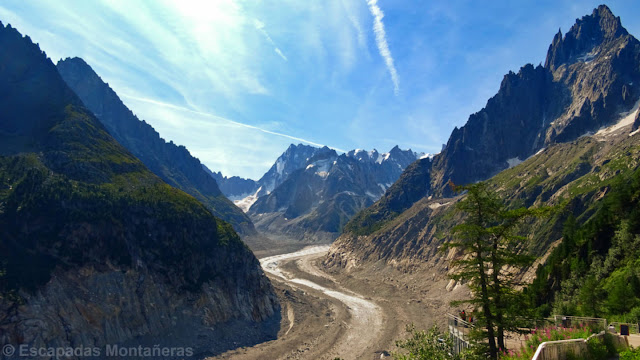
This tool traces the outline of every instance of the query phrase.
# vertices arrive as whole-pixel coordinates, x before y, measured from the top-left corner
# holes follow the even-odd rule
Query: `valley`
[[[445,291],[446,280],[440,290],[422,282],[417,274],[403,274],[385,271],[385,277],[378,276],[376,269],[346,276],[340,273],[328,273],[321,263],[330,246],[310,246],[298,251],[262,258],[260,262],[277,290],[287,317],[283,319],[278,339],[252,347],[235,350],[210,359],[261,359],[267,356],[274,359],[333,359],[337,357],[344,359],[378,359],[388,357],[395,348],[395,342],[406,326],[412,323],[422,328],[430,327],[434,322],[444,326],[445,317],[438,315],[443,311],[451,311],[447,301],[465,297],[466,293],[462,288],[452,292]]]
[[[0,359],[34,358],[8,352],[17,346],[44,349],[129,347],[182,348],[194,359],[458,360],[469,359],[524,360],[557,345],[560,358],[570,353],[594,360],[640,359],[640,349],[622,333],[640,326],[640,44],[607,5],[600,5],[548,39],[544,61],[504,72],[496,91],[477,112],[467,112],[455,127],[449,117],[437,125],[417,110],[436,105],[439,92],[454,94],[453,81],[415,97],[408,89],[424,81],[418,76],[409,83],[404,61],[393,61],[382,22],[384,14],[375,0],[370,0],[359,9],[372,16],[376,44],[388,72],[394,89],[382,96],[379,75],[338,76],[346,68],[356,72],[352,56],[315,83],[297,73],[295,91],[285,99],[274,79],[300,69],[293,52],[288,52],[278,33],[256,17],[240,20],[246,38],[266,40],[277,60],[288,63],[251,80],[248,69],[216,75],[212,67],[193,78],[187,90],[168,64],[126,62],[126,77],[105,63],[114,56],[105,47],[128,43],[118,38],[100,48],[107,56],[63,57],[55,64],[39,44],[9,24],[0,23],[0,344]],[[182,47],[181,63],[209,58],[213,53],[195,54],[198,42],[181,38],[166,52],[127,45],[127,54],[165,56]],[[368,43],[352,9],[343,2],[331,12],[345,13],[362,49]],[[370,85],[346,94],[338,83],[346,78]],[[323,102],[336,93],[351,107],[338,110]],[[333,139],[342,149],[311,140],[311,135]],[[317,84],[332,84],[319,96],[310,95]],[[229,78],[250,88],[233,93]],[[319,129],[313,119],[333,124],[336,130]],[[386,152],[355,147],[382,143]],[[216,114],[208,107],[209,101],[225,109]],[[173,141],[174,136],[189,140],[189,148]],[[269,61],[263,56],[250,58],[253,65]],[[151,70],[160,78],[140,82]],[[212,52],[235,52],[233,45]],[[196,87],[200,76],[210,82]],[[222,101],[208,92],[215,87]],[[145,119],[133,112],[144,108]],[[184,359],[172,353],[162,358]],[[123,358],[147,357],[128,353]]]

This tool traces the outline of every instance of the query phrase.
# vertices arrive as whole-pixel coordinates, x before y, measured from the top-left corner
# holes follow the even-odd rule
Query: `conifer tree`
[[[471,299],[457,302],[470,304],[477,309],[477,325],[472,336],[477,340],[487,340],[477,342],[480,347],[486,347],[486,351],[492,359],[497,359],[499,349],[506,349],[505,333],[518,330],[523,311],[518,305],[525,303],[520,300],[522,294],[514,289],[519,284],[514,270],[528,265],[534,260],[531,256],[524,254],[523,245],[527,238],[517,235],[518,226],[527,218],[534,216],[542,216],[549,212],[550,208],[528,209],[524,208],[507,209],[504,203],[485,183],[482,182],[466,186],[455,186],[456,191],[467,191],[466,197],[455,206],[457,210],[466,216],[465,221],[452,229],[454,240],[444,245],[445,249],[455,248],[462,253],[462,257],[451,263],[457,269],[452,279],[467,281],[473,295]]]

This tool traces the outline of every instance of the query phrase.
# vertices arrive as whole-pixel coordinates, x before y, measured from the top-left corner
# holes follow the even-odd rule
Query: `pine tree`
[[[472,335],[478,340],[487,339],[486,343],[480,340],[477,345],[486,344],[486,351],[492,359],[496,359],[499,349],[506,349],[505,332],[517,331],[523,310],[516,305],[526,303],[520,300],[522,294],[513,288],[519,284],[514,273],[508,269],[523,267],[530,264],[534,258],[523,254],[520,250],[526,238],[517,235],[517,229],[524,219],[533,216],[540,216],[549,212],[549,208],[533,209],[520,208],[513,210],[507,209],[502,200],[483,182],[471,185],[454,187],[458,191],[467,191],[466,197],[456,205],[457,211],[466,214],[466,220],[452,229],[454,240],[445,245],[443,249],[456,248],[465,255],[451,263],[457,270],[452,279],[467,281],[473,295],[471,299],[455,303],[471,303],[477,310],[477,326]]]

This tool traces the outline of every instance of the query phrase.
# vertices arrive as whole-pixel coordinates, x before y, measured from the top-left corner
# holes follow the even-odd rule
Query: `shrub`
[[[442,334],[436,325],[427,331],[422,330],[418,331],[413,324],[406,326],[406,331],[408,334],[408,338],[396,341],[396,346],[405,351],[392,353],[395,360],[458,360],[459,357],[451,354],[452,345],[447,335]]]
[[[619,354],[619,360],[640,360],[640,348],[635,348],[637,349],[629,349],[624,351]]]
[[[553,327],[537,328],[530,333],[527,337],[524,346],[517,350],[513,350],[503,351],[501,354],[501,359],[520,360],[528,360],[532,358],[539,345],[544,342],[551,341],[586,338],[592,334],[593,332],[590,327],[583,324],[577,327],[569,328],[559,328]],[[568,354],[568,359],[570,358]]]

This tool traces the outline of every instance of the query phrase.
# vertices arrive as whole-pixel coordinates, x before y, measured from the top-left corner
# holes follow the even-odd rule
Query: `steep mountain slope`
[[[212,210],[213,214],[232,224],[237,231],[247,235],[255,234],[254,226],[245,214],[223,195],[215,181],[203,168],[199,160],[192,156],[184,146],[177,146],[172,142],[166,143],[148,123],[139,120],[122,102],[115,92],[80,58],[68,58],[58,62],[57,68],[62,77],[72,90],[76,92],[87,108],[93,112],[117,141],[124,146],[143,162],[150,170],[170,185],[182,190],[195,197]]]
[[[233,201],[240,200],[256,193],[260,186],[259,186],[257,181],[251,179],[247,179],[236,176],[226,177],[220,172],[214,172],[202,165],[205,169],[216,181],[223,194]]]
[[[444,151],[434,157],[431,164],[425,159],[411,165],[378,202],[360,213],[345,227],[345,233],[335,241],[325,261],[326,266],[357,271],[386,266],[404,271],[428,271],[434,283],[446,279],[451,259],[459,255],[454,251],[444,254],[439,252],[440,245],[450,239],[450,229],[462,220],[452,210],[459,197],[450,194],[445,181],[452,180],[457,183],[481,180],[490,173],[469,163],[469,158],[484,162],[485,166],[495,169],[511,167],[490,178],[488,182],[511,206],[560,205],[561,210],[550,218],[531,221],[522,230],[530,239],[529,251],[539,256],[539,260],[521,274],[524,280],[531,281],[535,276],[535,270],[561,241],[564,224],[571,214],[582,224],[589,220],[607,197],[615,179],[636,172],[640,164],[640,140],[635,124],[640,114],[638,107],[640,96],[637,85],[640,80],[640,47],[637,40],[626,33],[606,7],[599,7],[591,15],[579,20],[562,42],[557,35],[549,51],[546,68],[525,66],[518,75],[507,75],[499,92],[480,113],[472,115],[466,126],[454,131]],[[541,80],[531,82],[526,79],[547,71],[553,75],[549,88],[535,92],[547,93],[558,87],[564,88],[563,111],[553,118],[538,111],[539,130],[521,119],[529,119],[534,109],[518,102],[501,101],[501,106],[512,121],[491,123],[490,108],[507,93],[529,94],[540,86]],[[590,36],[590,45],[585,49],[582,45],[571,51],[561,44],[576,43],[572,39],[583,38],[587,34],[603,34]],[[508,133],[523,143],[521,148],[509,146]],[[546,109],[555,107],[557,100],[541,101]],[[568,54],[562,64],[554,62],[559,53]],[[606,249],[609,245],[604,241],[595,245]],[[452,290],[456,285],[453,281],[446,289]],[[594,56],[585,58],[585,50]],[[479,154],[485,154],[487,158],[482,160]]]
[[[39,348],[77,346],[104,348],[105,344],[192,347],[197,354],[220,352],[235,345],[249,344],[275,337],[279,327],[279,306],[272,288],[255,258],[228,224],[216,218],[196,199],[164,183],[112,137],[63,80],[53,64],[39,48],[13,28],[0,25],[0,105],[3,110],[0,117],[0,282],[0,340],[3,344],[26,345]]]
[[[556,143],[567,142],[611,124],[618,119],[618,114],[633,109],[640,95],[640,43],[624,29],[617,18],[603,5],[578,21],[563,38],[559,31],[549,48],[545,66],[526,65],[516,74],[511,72],[505,76],[497,94],[488,101],[484,109],[470,116],[468,121],[461,129],[455,128],[442,152],[436,155],[430,165],[425,161],[407,171],[377,204],[357,215],[346,228],[356,234],[367,234],[380,227],[379,223],[389,221],[424,197],[451,196],[448,183],[464,184],[486,179],[509,167],[517,164],[544,148]]]
[[[258,198],[269,194],[287,179],[289,175],[299,169],[304,167],[309,159],[319,150],[319,148],[301,144],[291,144],[287,150],[279,156],[273,166],[257,181],[250,179],[246,179],[236,176],[228,177],[224,176],[219,172],[215,173],[205,168],[209,174],[213,177],[220,186],[221,191],[239,207],[246,213],[249,209]]]
[[[389,153],[381,154],[376,151],[353,150],[345,154],[339,155],[333,150],[326,147],[315,150],[314,154],[304,162],[302,167],[293,172],[269,194],[259,197],[248,211],[257,228],[267,233],[301,240],[328,241],[335,239],[348,219],[361,209],[370,205],[381,196],[406,167],[420,156],[410,150],[404,151],[395,146]],[[290,147],[279,160],[290,158],[302,159],[306,153],[296,156],[294,148]],[[278,169],[278,161],[271,170]],[[283,169],[286,162],[281,162]]]
[[[297,145],[291,144],[287,150],[281,155],[278,158],[274,164],[258,181],[259,190],[257,194],[259,197],[270,193],[283,183],[292,173],[306,166],[310,158],[316,155],[320,149],[316,147],[300,144]]]
[[[630,323],[640,323],[640,169],[623,169],[607,187],[607,191],[602,200],[594,203],[578,219],[570,218],[565,223],[560,244],[553,250],[544,265],[536,269],[536,278],[527,288],[530,309],[537,309],[538,316],[548,316],[553,313],[599,317]]]
[[[631,123],[609,134],[588,136],[566,143],[554,144],[515,167],[505,170],[486,181],[512,206],[559,205],[560,209],[550,218],[534,220],[520,230],[529,237],[529,251],[541,258],[521,275],[527,280],[532,280],[537,265],[544,262],[547,256],[561,238],[565,221],[572,215],[581,223],[587,222],[609,193],[611,184],[621,177],[637,172],[640,167],[640,134],[632,132]],[[453,210],[456,202],[460,199],[460,195],[449,198],[422,198],[401,214],[381,224],[369,234],[346,232],[335,241],[325,261],[327,266],[352,270],[382,264],[406,271],[421,268],[440,279],[446,276],[449,269],[449,260],[458,255],[454,252],[443,254],[439,252],[440,245],[451,239],[450,230],[462,219]]]

